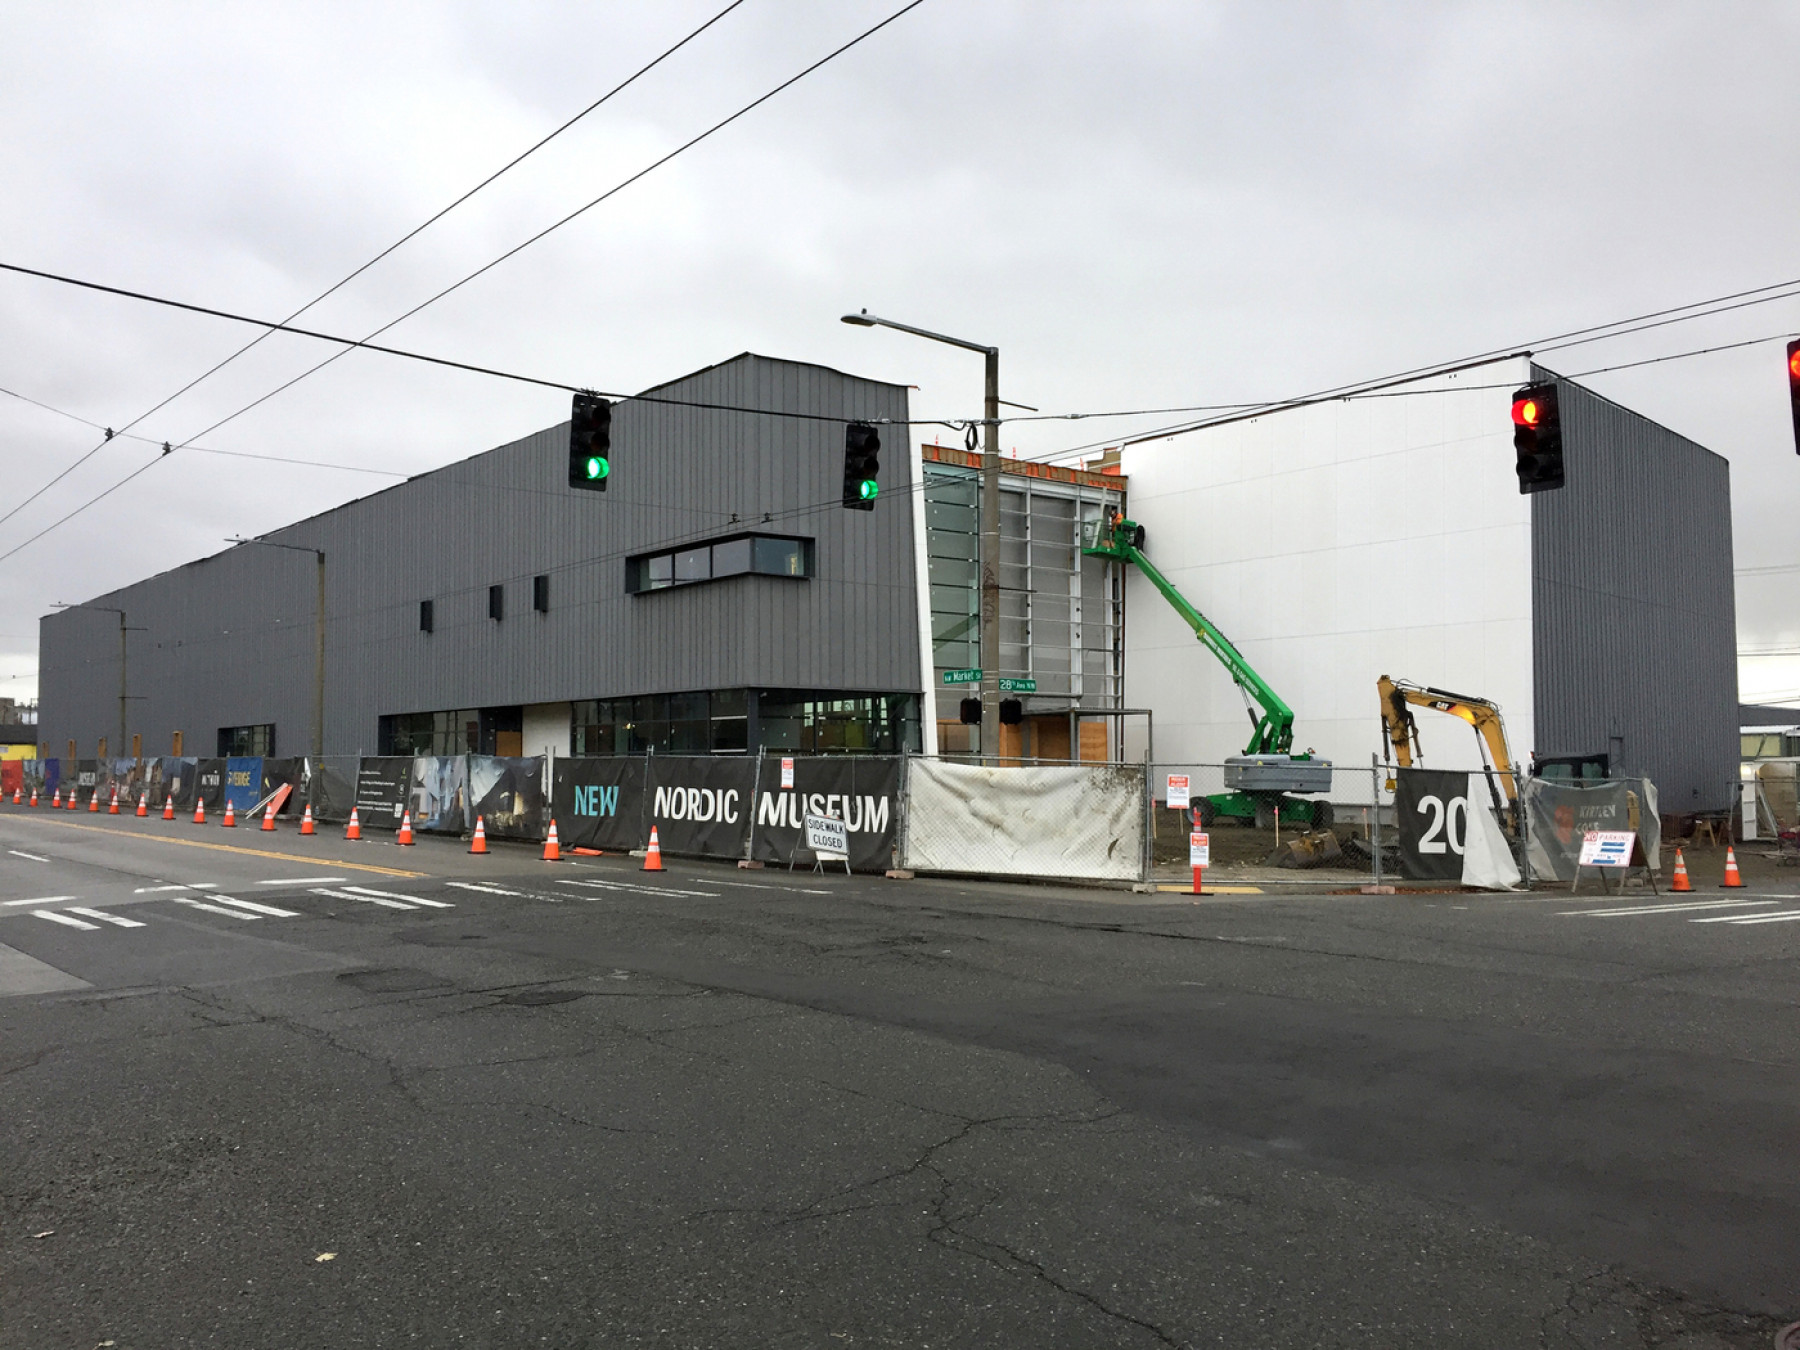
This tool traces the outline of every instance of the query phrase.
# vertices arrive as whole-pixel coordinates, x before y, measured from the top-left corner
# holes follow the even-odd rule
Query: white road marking
[[[555,884],[580,886],[608,890],[613,890],[636,894],[658,896],[679,896],[709,898],[720,898],[717,892],[692,891],[668,887],[595,880],[566,880],[558,879]]]
[[[437,908],[446,908],[455,907],[453,903],[412,895],[399,895],[356,886],[345,886],[345,890],[362,897],[404,901],[414,905]]]
[[[279,908],[261,903],[224,896],[218,896],[217,899],[223,904],[231,905],[269,917],[283,918],[288,917],[301,917],[300,913]]]
[[[382,897],[366,896],[352,893],[348,891],[314,887],[312,893],[336,898],[359,901],[393,909],[410,910],[416,906]]]
[[[467,890],[513,897],[522,897],[524,893],[491,886],[472,883],[449,881],[445,885]]]
[[[8,853],[12,856],[18,857],[42,863],[47,863],[49,859],[22,851],[9,849]]]
[[[187,885],[172,884],[138,888],[134,890],[133,894],[150,894],[185,890],[190,889]]]
[[[1742,925],[1795,921],[1800,919],[1800,909],[1769,914],[1721,916],[1689,920],[1696,923],[1730,922]]]
[[[1718,900],[1699,902],[1651,904],[1625,908],[1560,911],[1556,916],[1602,917],[1611,916],[1637,916],[1668,912],[1681,912],[1743,907],[1777,903],[1771,899],[1745,899],[1741,900]]]
[[[273,886],[306,885],[342,882],[345,878],[338,876],[317,876],[319,877],[296,878],[263,880],[256,883],[260,886]]]
[[[60,912],[45,910],[32,911],[35,917],[57,923],[88,931],[98,931],[98,925],[74,918]]]
[[[47,904],[78,899],[79,897],[72,895],[60,895],[29,899],[14,900],[2,902],[10,907]]]
[[[128,928],[145,927],[144,923],[89,907],[70,906],[66,912]]]
[[[834,892],[820,889],[734,881],[716,881],[711,884],[735,887],[817,895],[830,895]]]
[[[203,890],[210,889],[217,889],[220,883],[207,883],[190,883],[188,889],[199,889]]]
[[[256,921],[259,916],[189,898],[176,896],[169,898],[174,902],[206,912],[247,921]]]

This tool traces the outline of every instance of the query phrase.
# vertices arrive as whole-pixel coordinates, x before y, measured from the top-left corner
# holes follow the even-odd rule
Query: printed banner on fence
[[[24,788],[24,767],[26,760],[0,760],[0,793],[10,799],[14,793],[22,792]]]
[[[262,797],[263,757],[228,757],[225,761],[225,784],[224,799],[238,815],[244,813]]]
[[[786,864],[804,855],[806,815],[834,818],[844,823],[850,865],[854,870],[883,871],[893,866],[898,832],[901,761],[894,756],[810,756],[793,760],[792,789],[778,786],[789,779],[785,760],[779,777],[772,763],[764,764],[756,793],[753,827],[753,856],[765,862]]]
[[[305,760],[301,758],[286,758],[264,757],[262,761],[262,775],[260,799],[267,798],[285,784],[292,790],[278,812],[280,816],[297,816],[301,813],[305,786]]]
[[[646,761],[640,758],[612,757],[559,758],[554,762],[552,802],[562,845],[624,852],[645,845],[648,830],[643,826]]]
[[[317,821],[346,822],[355,803],[360,761],[356,756],[326,756],[306,759],[306,796]]]
[[[1468,773],[1407,768],[1398,769],[1394,807],[1402,876],[1414,880],[1461,881],[1469,810]]]
[[[460,834],[466,828],[472,828],[472,820],[466,820],[469,796],[468,757],[461,755],[449,756],[417,756],[412,762],[410,796],[411,825],[417,830]]]
[[[1644,857],[1652,869],[1660,870],[1660,823],[1656,788],[1649,779],[1616,779],[1594,784],[1561,784],[1534,777],[1525,783],[1525,803],[1529,821],[1530,854],[1535,878],[1573,881],[1584,839],[1590,831],[1615,832],[1636,830]]]
[[[657,828],[662,852],[721,858],[744,857],[751,816],[755,761],[744,757],[656,756],[646,760],[649,814],[644,831],[646,840],[650,824]]]
[[[539,841],[547,835],[550,813],[544,789],[543,757],[501,757],[472,755],[468,757],[469,797],[473,804],[473,815],[480,815],[487,835]]]
[[[204,802],[209,815],[217,814],[223,811],[225,788],[226,760],[222,758],[202,758],[195,762],[195,799]],[[195,804],[195,800],[190,800],[190,807]]]
[[[412,756],[362,757],[357,774],[355,804],[361,826],[397,830],[407,805],[411,783]]]

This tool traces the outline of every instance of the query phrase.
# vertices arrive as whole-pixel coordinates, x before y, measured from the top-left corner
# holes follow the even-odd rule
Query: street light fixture
[[[980,567],[978,656],[981,673],[981,752],[984,763],[996,762],[998,749],[999,657],[1000,456],[998,441],[999,413],[998,379],[999,349],[883,318],[863,311],[842,315],[842,322],[859,327],[886,327],[985,355],[984,438],[979,482],[980,504]],[[936,690],[926,690],[926,699],[935,699]],[[930,633],[924,633],[920,640],[930,642]]]
[[[259,538],[232,537],[227,540],[235,544],[252,544],[312,554],[317,558],[317,587],[315,652],[315,702],[313,736],[313,753],[315,758],[322,758],[324,753],[325,617],[326,591],[326,555],[324,550]]]

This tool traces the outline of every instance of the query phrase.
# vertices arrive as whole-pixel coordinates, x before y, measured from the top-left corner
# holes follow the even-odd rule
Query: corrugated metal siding
[[[1738,773],[1736,644],[1729,464],[1705,448],[1566,379],[1558,379],[1567,486],[1532,497],[1534,686],[1538,753],[1548,754],[1608,751],[1656,783],[1664,812],[1726,809],[1733,802]],[[1551,378],[1553,373],[1534,367],[1534,379]]]
[[[918,693],[920,678],[904,389],[819,367],[746,355],[648,392],[672,398],[899,423],[882,429],[882,500],[872,514],[841,509],[843,423],[630,402],[614,409],[612,486],[603,494],[574,491],[566,485],[566,423],[273,533],[267,538],[328,552],[327,751],[374,751],[380,714],[745,686]],[[144,733],[146,753],[166,753],[172,729],[186,730],[188,752],[211,753],[216,727],[274,721],[282,753],[311,749],[315,564],[306,554],[246,545],[99,598],[149,631],[131,634],[131,730]],[[42,726],[47,745],[117,736],[117,616],[74,610],[41,621]],[[624,591],[627,555],[746,529],[814,538],[816,575],[808,582],[749,576],[633,597]],[[531,578],[550,574],[550,612],[531,610]],[[505,585],[505,619],[488,618],[488,586]],[[435,600],[435,633],[418,631],[418,602]]]

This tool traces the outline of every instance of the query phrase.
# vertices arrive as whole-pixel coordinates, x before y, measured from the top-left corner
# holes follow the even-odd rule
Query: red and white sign
[[[1632,856],[1636,835],[1634,831],[1586,831],[1577,865],[1600,867],[1627,867]]]
[[[1190,804],[1190,779],[1188,775],[1172,775],[1167,776],[1166,804],[1169,808],[1186,809]]]
[[[781,761],[781,768],[780,789],[785,790],[792,790],[795,785],[794,757],[784,757]]]
[[[1209,837],[1207,833],[1195,832],[1190,834],[1190,867],[1204,867],[1209,865]]]

